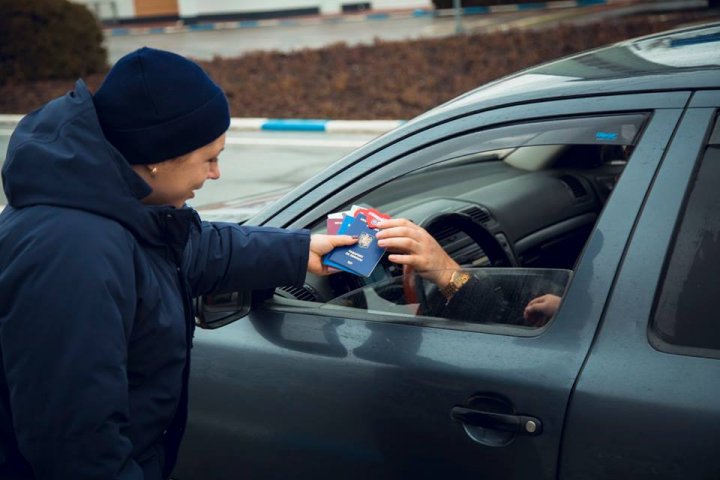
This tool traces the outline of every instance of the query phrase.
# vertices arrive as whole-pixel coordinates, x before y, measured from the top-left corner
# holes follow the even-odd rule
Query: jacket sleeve
[[[70,234],[56,235],[52,232],[44,232],[14,246],[14,258],[0,275],[0,295],[7,296],[0,301],[1,347],[14,428],[20,452],[31,465],[37,479],[143,479],[143,472],[132,459],[133,445],[125,434],[129,416],[128,382],[126,372],[127,339],[130,334],[135,306],[134,281],[131,244],[123,235],[109,236],[77,230]]]
[[[185,266],[192,291],[194,296],[215,292],[239,290],[254,290],[286,285],[301,285],[306,275],[309,251],[310,235],[309,230],[290,230],[266,227],[250,227],[218,222],[203,222],[199,234],[191,236],[186,253]]]
[[[444,318],[475,323],[505,323],[506,303],[501,294],[488,276],[479,277],[473,274],[470,279],[447,303],[439,315]]]

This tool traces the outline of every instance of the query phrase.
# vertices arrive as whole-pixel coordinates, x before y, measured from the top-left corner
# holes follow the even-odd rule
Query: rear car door
[[[175,478],[227,478],[242,475],[249,478],[391,478],[478,475],[493,478],[555,478],[567,401],[595,332],[627,240],[656,169],[690,95],[686,91],[658,94],[585,98],[512,106],[448,121],[422,132],[422,143],[411,136],[373,154],[356,167],[339,173],[317,188],[320,202],[303,207],[295,204],[275,216],[276,226],[308,227],[370,189],[373,175],[394,175],[397,169],[409,170],[425,149],[463,141],[464,134],[523,121],[551,122],[558,118],[643,112],[648,119],[639,143],[586,245],[558,314],[548,326],[534,330],[484,327],[473,324],[452,326],[384,321],[367,312],[344,315],[318,307],[292,308],[271,301],[255,307],[248,317],[214,331],[197,331],[193,356],[190,421]],[[540,423],[530,427],[523,419],[519,433],[509,434],[451,418],[452,409],[459,406],[486,413],[533,417]]]
[[[659,171],[630,243],[596,340],[580,376],[569,406],[562,451],[561,478],[576,479],[608,478],[659,479],[713,479],[720,478],[720,338],[720,325],[718,316],[720,249],[720,130],[718,122],[719,91],[702,91],[694,95]]]

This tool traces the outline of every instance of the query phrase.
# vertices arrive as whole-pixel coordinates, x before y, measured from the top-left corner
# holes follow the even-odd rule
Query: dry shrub
[[[266,52],[251,53],[237,58],[217,58],[201,64],[227,92],[233,116],[242,117],[364,119],[404,119],[409,118],[478,86],[523,68],[583,50],[666,29],[702,17],[702,12],[617,19],[577,26],[567,25],[541,30],[522,30],[400,42],[375,41],[373,45],[350,47],[342,43],[315,50],[303,50],[292,53]],[[10,113],[26,112],[72,88],[72,81],[60,82],[38,82],[0,88],[0,111]],[[102,79],[98,75],[87,78],[91,88],[95,88]]]
[[[61,79],[81,76],[103,71],[107,68],[106,52],[102,45],[103,38],[101,29],[92,13],[84,6],[64,0],[1,0],[0,5],[0,84],[49,79]]]

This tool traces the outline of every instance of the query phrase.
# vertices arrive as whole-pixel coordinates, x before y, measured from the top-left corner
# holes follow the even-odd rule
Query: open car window
[[[452,259],[473,275],[472,283],[458,298],[446,303],[421,276],[416,277],[416,300],[407,300],[408,282],[402,266],[383,258],[368,278],[342,272],[326,277],[307,276],[304,287],[281,287],[265,306],[282,309],[287,307],[312,309],[314,313],[380,321],[403,322],[471,330],[494,328],[509,334],[523,335],[525,331],[536,332],[553,317],[531,322],[524,317],[524,309],[532,299],[546,295],[561,297],[593,228],[625,168],[651,116],[648,111],[617,114],[559,118],[494,126],[445,139],[399,157],[381,168],[361,174],[356,183],[346,190],[357,192],[309,225],[313,233],[326,233],[328,214],[347,211],[355,204],[374,208],[395,218],[405,218],[425,228]],[[459,216],[471,219],[471,229],[450,221]],[[294,299],[303,301],[301,305],[291,305]]]
[[[593,117],[567,118],[518,124],[480,131],[433,145],[410,155],[403,161],[398,161],[373,174],[377,181],[377,186],[346,204],[338,206],[337,211],[346,211],[354,204],[367,205],[397,217],[411,218],[418,223],[442,211],[463,207],[449,200],[465,202],[466,206],[480,204],[501,209],[508,203],[522,203],[531,199],[544,200],[542,196],[553,196],[553,185],[571,193],[581,200],[588,200],[595,195],[601,203],[606,201],[626,164],[649,116],[646,112]],[[323,218],[311,226],[313,233],[324,233],[326,225]]]
[[[530,330],[544,327],[552,320],[572,275],[572,271],[560,269],[486,268],[470,268],[461,270],[469,275],[467,283],[449,298],[442,294],[435,285],[416,273],[374,282],[338,297],[322,305],[323,309],[339,312],[348,309],[360,310],[378,318],[385,318],[414,323],[452,327],[448,321],[482,325],[509,325],[523,327]]]

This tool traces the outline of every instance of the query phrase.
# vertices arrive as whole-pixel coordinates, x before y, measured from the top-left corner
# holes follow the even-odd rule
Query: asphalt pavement
[[[347,45],[370,44],[376,39],[389,40],[404,40],[420,38],[453,35],[455,26],[453,18],[428,16],[416,18],[403,18],[351,23],[296,25],[199,31],[182,31],[177,33],[107,36],[106,41],[110,61],[114,63],[118,58],[142,46],[146,46],[174,51],[198,59],[210,59],[214,56],[233,57],[252,51],[266,50],[274,50],[286,52],[306,48],[317,48],[344,41]],[[467,29],[477,29],[533,17],[533,12],[518,12],[479,17],[466,17],[465,22]]]
[[[207,181],[202,189],[197,191],[195,198],[187,202],[196,207],[224,203],[238,198],[289,189],[301,183],[331,164],[378,135],[377,133],[340,133],[271,131],[239,132],[230,130],[226,139],[226,147],[220,157],[221,178],[217,181]],[[12,129],[1,127],[0,132],[0,166],[2,163]],[[0,188],[0,211],[7,202]]]
[[[217,181],[208,181],[189,203],[197,207],[231,200],[236,198],[268,192],[287,189],[296,186],[376,136],[375,134],[341,134],[289,132],[230,132],[226,139],[226,146],[219,160],[221,178]]]

